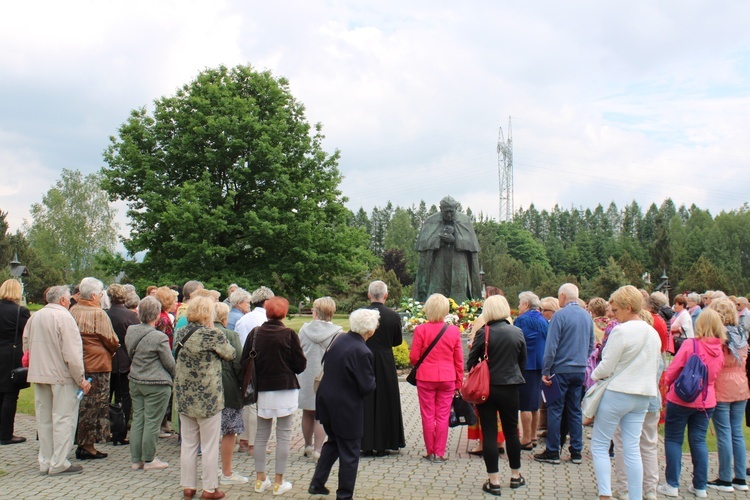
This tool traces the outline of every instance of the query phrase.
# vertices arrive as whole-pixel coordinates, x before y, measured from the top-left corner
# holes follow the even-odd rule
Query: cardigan
[[[175,362],[170,349],[168,339],[162,332],[147,324],[139,324],[128,327],[125,337],[125,348],[131,361],[128,379],[134,382],[147,385],[172,385],[175,368]]]

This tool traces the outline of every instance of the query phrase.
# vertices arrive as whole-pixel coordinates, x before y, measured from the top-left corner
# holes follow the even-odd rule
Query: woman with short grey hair
[[[156,448],[161,421],[171,394],[175,363],[169,345],[169,340],[163,333],[155,328],[156,321],[160,318],[162,306],[159,300],[152,296],[147,296],[139,304],[139,317],[141,324],[129,326],[125,338],[127,352],[131,359],[129,383],[133,409],[130,443],[132,469],[156,470],[165,469],[169,465],[155,457]]]

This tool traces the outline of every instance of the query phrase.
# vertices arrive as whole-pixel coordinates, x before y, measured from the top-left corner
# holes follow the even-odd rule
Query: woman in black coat
[[[11,381],[10,373],[13,369],[21,366],[22,350],[22,336],[26,323],[30,316],[29,309],[18,304],[22,296],[22,287],[20,281],[13,279],[8,279],[0,287],[0,368],[0,421],[0,444],[5,445],[25,442],[26,438],[13,435],[16,410],[20,390],[29,387],[29,384],[18,384]]]
[[[483,491],[498,496],[502,493],[499,480],[497,438],[497,419],[499,415],[506,439],[511,476],[510,487],[515,489],[525,485],[525,480],[520,473],[520,442],[518,434],[519,386],[525,382],[522,372],[525,368],[527,356],[525,338],[522,330],[509,324],[510,308],[506,299],[500,295],[488,297],[484,302],[482,316],[489,330],[488,360],[490,375],[490,396],[486,402],[477,406],[481,424],[484,446],[483,455],[489,479],[483,486]],[[484,329],[476,332],[466,365],[469,370],[479,362],[485,351],[486,333]]]
[[[336,499],[352,499],[355,485],[360,453],[360,445],[364,430],[364,397],[375,390],[376,383],[373,356],[365,341],[372,336],[377,327],[380,315],[377,310],[359,309],[350,314],[350,330],[347,334],[339,336],[330,346],[324,357],[324,373],[316,397],[316,416],[323,426],[328,438],[322,449],[308,493],[313,495],[330,493],[325,485],[334,462],[339,459],[339,479]]]

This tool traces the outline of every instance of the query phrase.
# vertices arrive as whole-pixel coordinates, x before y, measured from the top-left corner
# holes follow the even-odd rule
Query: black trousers
[[[110,380],[110,402],[114,395],[114,403],[121,403],[128,427],[132,416],[132,401],[129,390],[129,382],[128,377],[129,373],[116,373],[112,372]],[[125,439],[125,436],[115,437]]]
[[[17,406],[17,402],[20,389],[13,392],[0,392],[0,441],[8,441],[12,439],[14,430],[14,422]]]
[[[324,428],[328,437],[322,448],[320,456],[310,485],[317,487],[324,487],[328,479],[331,469],[335,462],[339,460],[338,488],[336,492],[336,499],[352,499],[356,481],[360,452],[361,438],[351,439],[343,439],[336,436],[335,432],[328,424],[324,424]]]
[[[490,395],[486,403],[477,406],[480,420],[483,439],[483,455],[487,473],[499,473],[498,461],[497,426],[498,413],[504,431],[508,457],[511,470],[520,469],[521,465],[520,454],[521,456],[520,442],[518,434],[519,391],[519,385],[491,385],[490,390]]]

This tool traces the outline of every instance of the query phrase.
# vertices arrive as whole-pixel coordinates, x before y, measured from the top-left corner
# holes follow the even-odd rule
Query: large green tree
[[[102,177],[98,174],[91,174],[84,176],[80,171],[63,169],[61,177],[44,195],[41,203],[34,203],[31,207],[31,222],[25,222],[24,227],[30,246],[53,267],[61,270],[64,279],[69,283],[73,283],[88,275],[98,273],[97,259],[103,254],[110,254],[114,251],[119,227],[115,221],[116,211],[109,203],[108,196],[101,186]]]
[[[328,154],[322,148],[322,125],[310,126],[305,117],[303,105],[292,96],[286,79],[245,66],[221,67],[204,71],[172,96],[156,99],[152,115],[144,108],[133,110],[104,154],[104,185],[112,198],[127,201],[133,229],[124,244],[131,254],[146,251],[142,263],[129,263],[128,273],[131,278],[178,281],[195,277],[215,286],[232,280],[252,286],[268,284],[287,294],[306,292],[336,275],[349,273],[361,266],[360,251],[368,242],[364,231],[346,224],[352,217],[338,188],[342,177],[337,169],[338,153]]]

